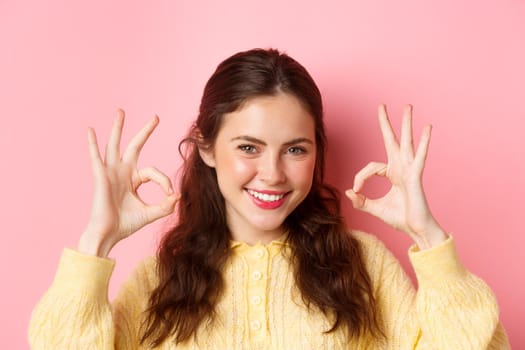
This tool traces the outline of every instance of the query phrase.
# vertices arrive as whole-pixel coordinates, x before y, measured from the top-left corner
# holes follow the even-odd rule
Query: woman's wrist
[[[77,250],[81,253],[92,255],[104,258],[106,258],[111,250],[115,243],[111,243],[108,239],[104,239],[100,238],[101,235],[86,230],[81,236],[78,243]]]
[[[413,238],[415,242],[418,246],[420,250],[429,249],[438,245],[445,241],[448,237],[445,231],[435,221],[429,225],[423,230],[419,232],[414,233]]]

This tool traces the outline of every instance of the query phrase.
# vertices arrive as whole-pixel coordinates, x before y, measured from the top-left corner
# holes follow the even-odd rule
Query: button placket
[[[267,318],[266,302],[267,294],[267,278],[269,258],[269,253],[265,246],[258,245],[252,248],[246,255],[249,270],[248,277],[249,277],[247,295],[247,302],[248,318],[250,333],[250,338],[254,340],[261,340],[266,336],[267,324],[266,326]]]

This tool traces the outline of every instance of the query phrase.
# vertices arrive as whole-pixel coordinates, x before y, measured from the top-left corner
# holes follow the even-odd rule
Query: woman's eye
[[[303,147],[299,147],[295,146],[296,147],[291,147],[288,149],[288,153],[295,154],[297,155],[306,153],[306,151]]]
[[[238,148],[242,151],[246,153],[255,153],[256,151],[256,147],[252,145],[239,145]]]

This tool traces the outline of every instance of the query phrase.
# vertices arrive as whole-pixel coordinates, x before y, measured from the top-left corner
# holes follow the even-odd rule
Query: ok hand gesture
[[[124,111],[119,110],[113,126],[105,154],[105,160],[101,158],[95,132],[89,127],[88,132],[88,143],[94,181],[94,189],[93,202],[90,220],[79,242],[78,250],[82,252],[105,257],[116,243],[130,235],[145,225],[173,212],[178,197],[174,193],[170,179],[164,174],[155,168],[149,167],[138,169],[137,163],[140,152],[145,143],[158,124],[159,120],[156,116],[135,135],[127,147],[123,155],[120,154],[120,143],[124,120]],[[149,205],[143,202],[139,196],[137,190],[143,183],[151,181],[157,183],[162,189],[166,195],[163,201],[156,205]]]
[[[447,236],[436,221],[429,210],[422,183],[422,177],[431,134],[431,126],[425,126],[417,149],[414,153],[412,130],[412,106],[408,105],[404,109],[400,142],[399,143],[389,121],[385,105],[380,105],[379,110],[379,121],[388,159],[388,163],[371,162],[358,172],[354,179],[353,189],[346,190],[347,197],[351,200],[354,207],[374,215],[393,227],[406,233],[416,242],[422,250],[436,245],[445,240]],[[360,193],[366,180],[375,175],[386,177],[391,183],[391,188],[384,196],[378,199],[370,199]]]

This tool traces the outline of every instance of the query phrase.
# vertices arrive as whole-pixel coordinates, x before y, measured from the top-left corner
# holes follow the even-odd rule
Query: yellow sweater
[[[409,251],[409,256],[416,273],[419,286],[417,293],[397,261],[378,239],[368,234],[353,232],[363,247],[365,262],[371,277],[380,312],[380,321],[387,338],[382,344],[366,337],[348,342],[342,329],[328,334],[322,333],[330,327],[330,322],[318,309],[306,309],[295,286],[292,269],[282,252],[289,248],[281,240],[265,245],[250,246],[232,241],[233,253],[224,270],[225,291],[217,307],[218,316],[212,324],[202,324],[194,338],[184,344],[175,346],[169,338],[158,349],[287,349],[444,349],[451,350],[510,349],[506,335],[498,320],[498,307],[492,292],[484,282],[464,269],[458,258],[452,238],[429,250],[419,251],[413,246]],[[81,254],[65,248],[53,284],[34,310],[29,329],[29,336],[32,349],[123,349],[136,350],[145,348],[138,345],[140,322],[150,291],[155,285],[155,258],[148,258],[142,262],[123,286],[113,304],[108,303],[107,289],[115,261]]]

